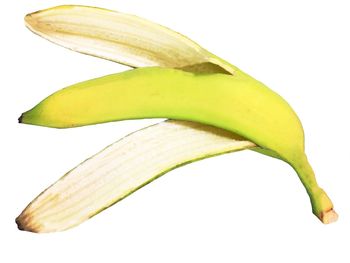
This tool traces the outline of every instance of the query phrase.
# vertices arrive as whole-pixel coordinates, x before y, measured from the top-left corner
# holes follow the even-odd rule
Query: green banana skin
[[[91,80],[73,85],[57,92],[48,97],[32,109],[21,116],[20,122],[29,124],[59,128],[68,128],[120,120],[146,118],[166,118],[193,121],[215,126],[238,134],[255,143],[262,148],[263,153],[277,157],[290,164],[298,174],[310,197],[313,213],[324,222],[328,221],[327,217],[334,206],[324,191],[318,186],[312,169],[304,152],[304,136],[302,126],[297,116],[287,102],[277,94],[258,81],[241,72],[233,76],[222,74],[194,74],[179,70],[153,67],[136,69]]]

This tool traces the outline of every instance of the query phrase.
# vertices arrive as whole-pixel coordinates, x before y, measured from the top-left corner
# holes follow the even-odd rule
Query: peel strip
[[[64,5],[43,10],[27,15],[25,18],[26,25],[30,30],[54,43],[75,51],[120,63],[133,67],[140,67],[157,66],[207,72],[218,72],[230,74],[234,74],[235,67],[212,54],[187,37],[165,27],[139,17],[105,9],[94,7],[74,5]]]
[[[68,173],[38,196],[21,214],[16,220],[20,229],[35,232],[51,232],[65,230],[81,223],[169,171],[185,164],[198,160],[225,153],[256,147],[255,144],[233,134],[217,128],[187,121],[175,121],[170,120],[142,129],[127,136],[108,147],[79,165]],[[154,141],[157,141],[157,147],[154,149]],[[88,180],[86,187],[80,187]],[[114,161],[109,160],[112,154]],[[192,138],[185,141],[184,138]],[[152,150],[152,155],[148,154]],[[120,147],[124,145],[128,147]]]

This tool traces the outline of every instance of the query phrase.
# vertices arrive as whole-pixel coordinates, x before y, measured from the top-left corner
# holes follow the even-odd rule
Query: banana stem
[[[337,213],[334,211],[332,202],[328,196],[322,188],[320,188],[316,180],[314,172],[311,166],[308,161],[306,155],[302,161],[296,162],[302,164],[300,165],[292,166],[297,173],[308,194],[310,198],[313,213],[320,219],[323,223],[328,224],[336,221],[338,217]]]

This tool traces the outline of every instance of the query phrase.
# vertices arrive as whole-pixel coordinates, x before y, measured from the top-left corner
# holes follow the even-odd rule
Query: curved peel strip
[[[194,161],[221,154],[256,147],[253,143],[226,131],[213,127],[185,121],[174,121],[170,120],[143,129],[128,135],[87,160],[72,170],[36,198],[21,214],[16,221],[20,229],[35,232],[51,232],[65,230],[81,223],[167,172],[180,166]]]
[[[231,74],[235,71],[232,66],[211,54],[196,43],[188,38],[176,32],[165,27],[136,16],[121,13],[105,9],[93,7],[73,5],[59,6],[29,14],[25,18],[26,24],[31,31],[55,43],[75,51],[86,54],[106,59],[134,67],[160,66],[162,67],[179,68],[197,64],[203,64],[208,67],[213,63],[223,72]],[[205,70],[213,71],[210,66]]]

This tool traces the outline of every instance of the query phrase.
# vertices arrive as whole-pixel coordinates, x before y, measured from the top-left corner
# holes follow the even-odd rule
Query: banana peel
[[[249,76],[234,66],[210,53],[191,40],[171,30],[140,18],[104,9],[81,6],[61,6],[27,15],[25,19],[28,27],[34,32],[53,42],[79,52],[103,58],[134,67],[156,66],[176,68],[186,71],[200,73],[216,73]],[[103,180],[100,184],[97,176],[105,176],[104,172],[87,165],[91,177],[87,176],[78,168],[85,164],[99,159],[109,147],[73,170],[33,201],[22,213],[17,220],[19,227],[25,230],[37,232],[47,232],[63,230],[76,225],[126,196],[169,170],[185,163],[223,153],[245,149],[253,149],[268,155],[282,159],[280,155],[266,148],[259,147],[254,143],[233,133],[227,134],[220,139],[226,142],[221,144],[216,141],[217,134],[221,134],[225,131],[215,128],[215,133],[204,124],[190,123],[185,123],[194,137],[205,134],[201,139],[203,146],[207,143],[215,147],[215,151],[204,148],[199,156],[196,147],[191,147],[187,150],[187,154],[178,159],[174,156],[172,165],[167,164],[169,169],[163,168],[153,172],[144,177],[140,175],[133,175],[140,179],[137,183],[131,179],[132,184],[125,188],[114,189],[112,185],[119,186],[122,177],[132,178],[132,173],[122,174],[117,168],[113,168],[110,184]],[[318,187],[311,168],[308,164],[305,172],[292,165],[299,175],[310,196],[314,214],[320,218],[322,222],[327,223],[335,221],[337,216],[333,209],[333,205],[322,189]],[[70,199],[76,200],[89,193],[89,188],[84,193],[76,192],[64,195],[66,187],[70,187],[75,184],[82,185],[89,180],[100,187],[102,195],[105,199],[101,197],[83,199],[86,203],[70,202]],[[179,149],[187,145],[193,146],[196,144],[186,143],[188,137],[178,136],[172,143]],[[160,128],[157,132],[159,138],[167,138],[169,130],[164,128],[164,122],[146,129]],[[89,204],[94,203],[94,199],[102,202],[85,213],[81,213]],[[183,125],[183,121],[169,121],[165,124],[173,128]],[[117,157],[119,144],[123,139],[113,147]],[[25,123],[25,114],[20,120]],[[111,159],[104,164],[110,166]],[[143,134],[144,130],[135,133]],[[173,160],[169,155],[169,161]],[[68,222],[63,218],[69,218]]]
[[[233,74],[235,70],[234,66],[212,54],[190,39],[185,36],[170,29],[147,20],[136,16],[122,13],[101,8],[75,5],[65,5],[39,11],[25,16],[25,22],[27,27],[36,34],[54,43],[77,52],[109,60],[132,67],[146,67],[157,66],[169,68],[181,68],[185,70],[199,72],[218,72],[222,73]]]
[[[133,133],[116,142],[85,161],[72,170],[42,193],[27,207],[16,220],[20,229],[33,232],[54,232],[68,229],[81,223],[129,195],[138,189],[171,170],[191,162],[218,155],[255,147],[256,145],[227,131],[210,126],[205,126],[201,124],[192,122],[167,120],[159,124],[153,125]]]

